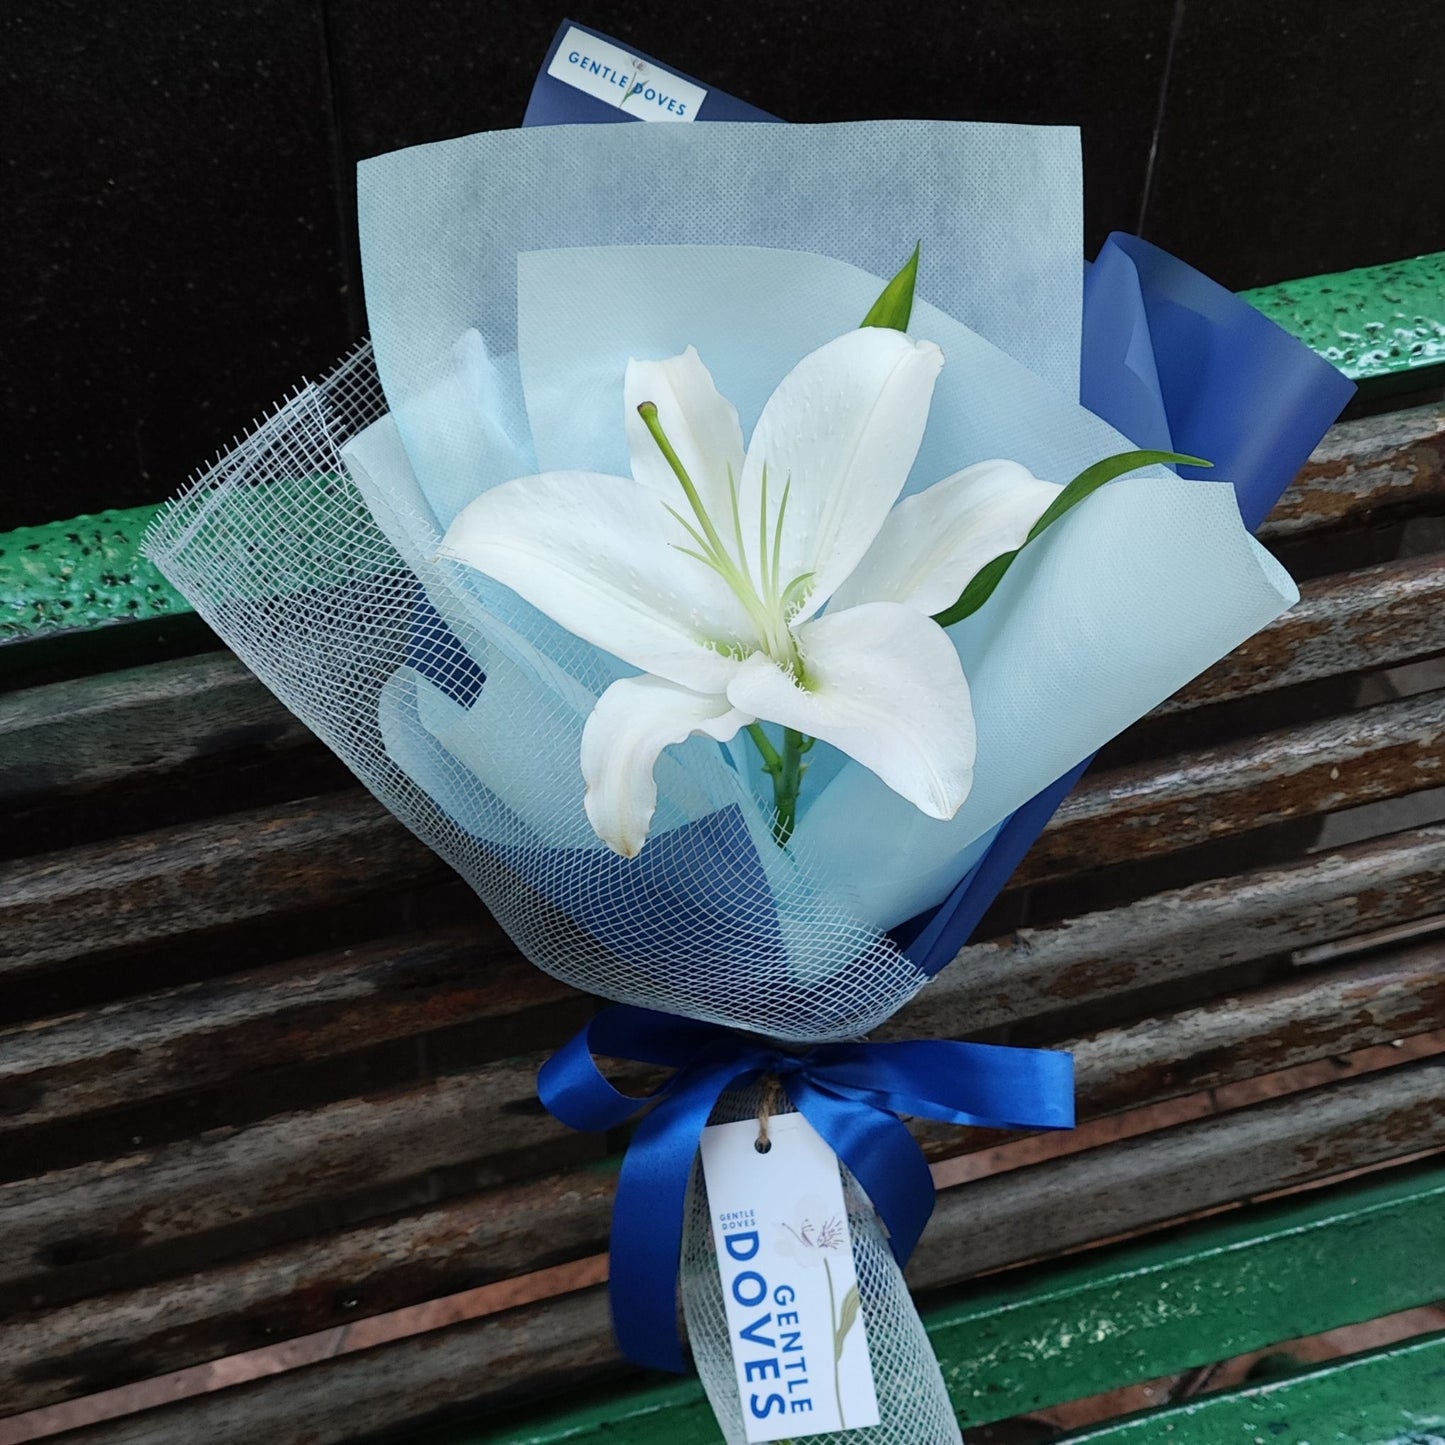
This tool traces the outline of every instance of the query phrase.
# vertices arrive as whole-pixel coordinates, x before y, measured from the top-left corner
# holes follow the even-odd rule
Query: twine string
[[[759,1153],[767,1153],[771,1146],[769,1130],[769,1122],[772,1115],[778,1111],[783,1099],[783,1091],[779,1078],[774,1074],[767,1074],[763,1080],[763,1091],[758,1110],[758,1134],[755,1147]]]

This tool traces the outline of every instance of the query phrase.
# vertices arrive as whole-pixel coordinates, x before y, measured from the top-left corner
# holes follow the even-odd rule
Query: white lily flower
[[[953,603],[981,565],[1022,543],[1059,488],[1009,461],[973,465],[894,507],[921,442],[942,353],[936,345],[882,328],[851,331],[805,357],[770,396],[745,452],[739,418],[693,349],[663,362],[630,361],[624,386],[632,479],[575,471],[521,478],[491,489],[465,507],[439,549],[507,585],[567,629],[643,671],[609,686],[586,723],[581,752],[588,816],[597,834],[622,856],[636,856],[645,841],[657,800],[652,770],[662,749],[698,733],[724,742],[761,720],[833,744],[930,816],[948,820],[965,801],[972,783],[976,736],[968,688],[955,648],[930,615]]]

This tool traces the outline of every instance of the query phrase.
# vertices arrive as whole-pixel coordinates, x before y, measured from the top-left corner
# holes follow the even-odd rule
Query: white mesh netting
[[[878,1426],[796,1437],[794,1445],[937,1445],[956,1445],[962,1438],[935,1355],[871,1203],[848,1168],[840,1165],[871,1364],[880,1410]],[[684,1313],[694,1362],[728,1445],[745,1445],[746,1438],[702,1168],[695,1163],[689,1191],[680,1270]],[[757,1114],[762,1088],[755,1085],[726,1093],[712,1115],[711,1123],[731,1122]]]
[[[581,729],[599,693],[620,673],[610,658],[568,634],[497,584],[455,563],[431,561],[436,531],[376,489],[342,451],[369,429],[374,437],[390,425],[371,352],[364,346],[320,384],[307,386],[202,475],[157,519],[145,550],[236,653],[402,821],[458,870],[534,964],[574,985],[622,1001],[801,1041],[858,1036],[888,1016],[920,987],[924,978],[887,938],[852,917],[843,899],[814,885],[806,859],[772,844],[765,810],[718,746],[700,738],[665,753],[658,766],[659,806],[651,838],[639,858],[623,861],[600,844],[584,818],[579,760]]]

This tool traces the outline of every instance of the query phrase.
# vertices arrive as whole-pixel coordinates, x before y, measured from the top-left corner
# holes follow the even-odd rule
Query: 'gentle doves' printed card
[[[767,1152],[758,1151],[759,1125],[756,1119],[708,1127],[702,1134],[701,1154],[747,1441],[766,1442],[878,1424],[879,1413],[837,1156],[800,1113],[771,1117]]]

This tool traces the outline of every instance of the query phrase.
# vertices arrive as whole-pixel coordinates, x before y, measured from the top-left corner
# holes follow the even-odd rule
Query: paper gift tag
[[[837,1156],[801,1114],[792,1113],[770,1118],[768,1152],[758,1152],[759,1125],[756,1119],[707,1127],[701,1135],[701,1155],[747,1441],[766,1442],[879,1423],[879,1413]]]
[[[558,44],[546,74],[644,121],[693,122],[708,92],[704,88],[656,64],[628,52],[616,44],[573,26]]]

